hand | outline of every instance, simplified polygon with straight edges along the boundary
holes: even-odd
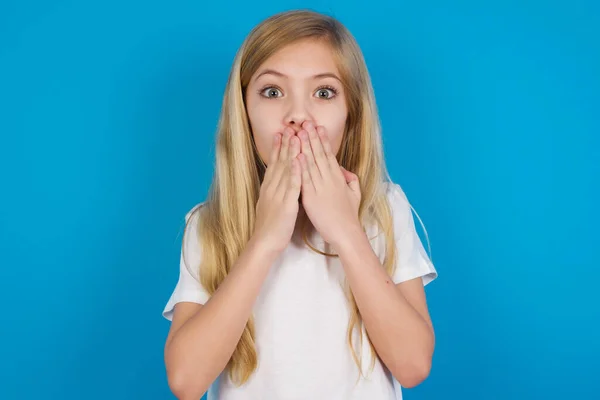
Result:
[[[316,127],[312,122],[308,121],[302,125],[303,130],[298,133],[301,143],[301,153],[298,158],[302,167],[302,203],[308,217],[325,241],[336,246],[348,232],[362,230],[358,214],[361,197],[360,184],[357,176],[339,165],[332,149],[324,127],[320,126]]]
[[[275,135],[269,161],[261,187],[256,209],[256,220],[252,239],[260,242],[270,250],[277,252],[283,251],[290,241],[294,230],[299,209],[299,198],[301,190],[301,169],[297,157],[300,151],[300,142],[290,127],[285,129],[282,137],[279,133]]]

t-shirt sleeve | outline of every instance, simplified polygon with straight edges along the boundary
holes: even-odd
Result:
[[[197,229],[199,216],[198,209],[201,205],[200,203],[186,214],[186,226],[183,237],[180,255],[179,272],[179,278],[175,287],[164,309],[162,314],[167,320],[172,321],[174,306],[180,302],[192,302],[200,304],[204,304],[210,296],[200,282],[199,275],[199,268],[201,260],[201,251],[197,234]]]
[[[395,270],[391,277],[394,283],[399,283],[420,277],[424,286],[438,277],[437,271],[424,248],[415,227],[414,219],[411,210],[412,208],[404,192],[398,184],[393,183],[389,183],[388,190],[388,197],[392,210],[397,256]]]

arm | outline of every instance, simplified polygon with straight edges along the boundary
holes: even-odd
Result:
[[[277,253],[267,249],[251,239],[233,266],[230,272],[216,291],[204,305],[183,302],[176,305],[170,330],[165,347],[165,361],[170,389],[180,399],[199,399],[208,389],[211,384],[225,368],[239,341],[263,282],[272,264],[277,256]]]
[[[274,137],[268,166],[262,182],[256,208],[256,217],[252,236],[218,288],[202,306],[180,302],[174,313],[171,328],[165,346],[165,361],[169,384],[173,393],[181,399],[199,399],[227,365],[241,337],[263,283],[273,263],[290,242],[294,230],[299,208],[298,202],[301,186],[300,170],[296,157],[299,152],[299,141],[293,135],[293,129],[287,128],[282,137],[278,132]],[[182,282],[192,283],[192,292],[201,290],[201,284],[187,273],[182,259]],[[196,242],[191,246],[198,260],[202,258]]]
[[[434,333],[428,314],[422,282],[418,280],[406,281],[396,287],[382,266],[361,226],[359,215],[361,192],[358,176],[339,165],[325,128],[305,120],[298,135],[302,141],[302,153],[299,157],[302,165],[302,202],[308,216],[325,241],[331,243],[338,253],[367,331],[378,354],[397,380],[405,387],[415,386],[429,374],[434,345]],[[400,187],[387,182],[392,206],[396,237],[402,237],[402,217],[406,215],[405,222],[411,222],[410,207]],[[404,247],[416,242],[409,236],[407,241],[401,241]],[[415,245],[409,251],[420,250]]]
[[[434,347],[434,333],[427,307],[423,285],[420,277],[395,285],[390,277],[382,267],[379,259],[374,252],[364,232],[358,229],[349,233],[336,248],[371,341],[381,359],[401,385],[405,387],[414,387],[423,381],[429,374]]]

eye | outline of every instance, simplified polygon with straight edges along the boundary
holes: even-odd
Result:
[[[334,87],[330,86],[323,86],[318,88],[316,93],[319,98],[325,100],[330,100],[336,97],[338,93],[338,92]]]
[[[259,94],[264,97],[269,98],[274,98],[281,97],[281,91],[278,87],[272,86],[267,86],[259,90]],[[280,95],[277,94],[279,93]]]
[[[270,85],[262,88],[258,91],[259,95],[268,99],[274,99],[283,96],[282,92],[280,88],[276,86]],[[318,98],[325,100],[330,100],[336,97],[338,93],[338,90],[331,86],[322,86],[317,89],[316,94]]]

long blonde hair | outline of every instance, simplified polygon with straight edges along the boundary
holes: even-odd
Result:
[[[207,201],[194,211],[200,213],[197,235],[202,251],[202,261],[199,270],[200,281],[211,296],[227,275],[252,235],[260,186],[266,168],[257,151],[246,111],[244,97],[246,89],[252,76],[267,59],[283,47],[303,39],[322,40],[329,45],[334,56],[343,81],[348,109],[347,123],[337,157],[339,164],[358,176],[362,194],[359,216],[364,228],[373,221],[378,225],[386,240],[383,267],[392,275],[396,259],[391,210],[383,190],[383,183],[390,180],[383,158],[380,124],[371,82],[361,50],[348,30],[338,21],[332,17],[308,10],[294,10],[280,13],[266,19],[252,30],[241,46],[235,58],[226,87],[217,131],[215,170]],[[251,315],[227,367],[231,380],[240,385],[247,381],[257,366],[258,358],[255,342],[254,319]],[[358,307],[347,282],[344,283],[351,316],[348,324],[347,339],[352,355],[362,374],[360,359],[353,346],[353,331],[359,327],[360,344],[363,340],[362,321]],[[372,355],[371,370],[374,365],[376,355],[375,350],[367,335]]]

